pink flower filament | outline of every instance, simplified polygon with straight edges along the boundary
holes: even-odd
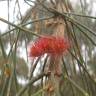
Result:
[[[31,45],[30,50],[30,54],[29,52],[30,57],[36,57],[46,54],[44,53],[56,55],[63,54],[65,52],[67,51],[65,50],[68,50],[70,46],[69,42],[67,42],[69,41],[65,39],[60,37],[56,37],[50,36],[51,37],[46,37],[37,39],[34,43],[34,44]]]

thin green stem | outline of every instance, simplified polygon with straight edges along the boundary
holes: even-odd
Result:
[[[69,50],[69,53],[76,59],[78,63],[87,74],[89,77],[91,81],[92,79],[92,81],[96,86],[96,84],[95,80],[91,77],[89,73],[83,65],[81,61]],[[83,63],[84,63],[84,62],[83,61]]]
[[[44,73],[41,74],[33,78],[20,90],[16,95],[17,96],[22,96],[22,95],[27,88],[28,87],[35,82],[40,79],[44,76],[48,75]]]
[[[7,96],[10,96],[11,86],[12,86],[13,74],[14,76],[13,71],[12,73],[9,80],[8,88],[7,92]]]
[[[0,18],[1,21],[11,25],[12,26],[13,26],[21,30],[23,31],[21,32],[24,32],[29,33],[38,37],[44,37],[42,35],[38,34],[36,34],[36,33],[24,28],[20,26],[14,24],[10,22],[9,22],[6,20],[2,18]]]
[[[45,18],[36,19],[32,21],[20,25],[22,27],[26,26],[26,25],[31,24],[36,22],[38,22],[43,20],[47,20],[53,18],[54,16],[51,16],[51,17],[45,17]],[[8,32],[1,34],[1,37],[7,35],[9,33],[13,31],[16,30],[17,27],[10,30]],[[8,21],[7,24],[8,24]],[[28,32],[30,33],[29,31]],[[5,23],[6,23],[6,22]],[[17,26],[17,25],[16,25]],[[15,26],[14,27],[15,27]],[[33,35],[33,34],[32,35]]]
[[[1,90],[0,96],[4,96],[5,93],[8,86],[9,81],[9,77],[5,77],[5,79],[4,83],[2,87],[2,92]]]
[[[68,16],[63,13],[61,13],[56,10],[52,8],[50,8],[51,14],[53,11],[53,14],[58,15],[60,15],[65,18],[65,16],[68,20],[69,21],[70,21],[77,24],[85,29],[89,32],[94,36],[96,36],[96,33],[92,30],[86,26],[80,23],[76,20],[71,17]]]
[[[87,37],[94,46],[96,46],[96,43],[92,40],[90,36],[85,33],[80,27],[81,26],[76,25],[78,24],[73,23],[83,34]]]
[[[79,86],[69,77],[68,76],[64,76],[66,80],[67,79],[73,86],[74,84],[74,88],[75,87],[85,96],[89,96],[89,94]]]
[[[66,72],[67,77],[69,77],[68,71],[66,67],[66,65],[62,56],[62,60],[65,72]],[[70,86],[72,90],[73,96],[75,96],[75,92],[73,87],[71,83],[69,81],[70,85]],[[63,73],[63,75],[64,75],[64,74]]]
[[[1,37],[0,38],[0,44],[3,56],[4,59],[6,59],[6,55],[3,44]]]
[[[32,95],[30,96],[37,96],[46,89],[49,87],[45,87],[41,89]]]

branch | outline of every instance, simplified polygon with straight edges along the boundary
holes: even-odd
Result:
[[[63,77],[68,80],[73,86],[74,84],[74,87],[78,89],[83,95],[84,93],[84,96],[89,96],[89,94],[84,90],[75,83],[70,77],[66,76]]]
[[[21,96],[27,88],[27,87],[35,82],[43,77],[49,75],[47,74],[43,73],[31,79],[26,85],[27,86],[25,86],[15,95],[17,96]]]
[[[56,9],[52,8],[50,8],[51,13],[53,10],[53,14],[58,15],[60,15],[65,18],[65,17],[70,21],[77,24],[85,29],[93,35],[96,36],[96,33],[92,30],[86,26],[80,23],[76,20],[68,16],[63,13],[58,12]]]
[[[53,18],[54,18],[54,16],[50,16],[50,17],[41,18],[37,19],[34,19],[34,20],[27,23],[22,24],[18,27],[23,27],[29,24],[30,24],[41,21],[46,20]],[[1,34],[1,37],[6,35],[12,31],[16,30],[16,28],[14,28],[5,33]],[[5,23],[6,23],[6,22],[5,21]],[[8,23],[7,22],[7,24],[8,24]],[[17,25],[16,24],[16,26],[17,26]],[[32,32],[31,33],[32,35]]]
[[[20,26],[14,24],[0,17],[0,20],[3,22],[15,27],[25,32],[31,33],[31,34],[36,36],[39,37],[44,37],[42,35],[38,34],[35,33],[27,29],[23,28]]]

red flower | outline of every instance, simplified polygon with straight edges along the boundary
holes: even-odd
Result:
[[[31,45],[30,51],[29,55],[32,57],[37,57],[42,55],[46,53],[49,54],[57,55],[62,54],[71,46],[68,45],[70,45],[68,41],[66,39],[59,37],[55,37],[51,36],[49,37],[45,37],[37,39],[34,43],[34,44]]]

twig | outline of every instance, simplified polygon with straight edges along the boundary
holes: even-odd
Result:
[[[18,96],[22,96],[22,95],[29,85],[33,84],[35,82],[40,79],[44,76],[49,75],[47,74],[43,73],[31,79],[26,85],[27,86],[25,86],[15,95]]]
[[[3,43],[1,37],[0,38],[0,44],[3,56],[4,59],[6,59],[6,53],[4,49]]]
[[[65,19],[65,17],[70,21],[77,24],[87,30],[88,30],[88,33],[89,31],[92,35],[96,36],[96,33],[92,30],[90,29],[86,26],[80,23],[76,20],[68,16],[63,13],[58,12],[58,11],[53,8],[50,8],[51,11],[50,12],[54,11],[52,12],[55,14],[60,15],[64,17]]]
[[[21,26],[16,25],[10,22],[9,22],[6,20],[2,18],[0,18],[1,21],[11,25],[12,26],[13,26],[27,33],[31,33],[31,34],[36,36],[39,37],[44,37],[42,35],[38,34],[36,34],[36,33],[29,30],[21,27]]]
[[[19,25],[22,27],[27,25],[30,24],[44,20],[47,20],[53,18],[55,16],[52,16],[48,17],[36,19],[30,22]],[[16,30],[17,26],[16,28],[14,28],[5,33],[2,34],[1,37],[4,36],[13,31]],[[6,22],[5,21],[5,23],[6,23]],[[8,23],[7,22],[7,24],[8,24]],[[32,35],[33,35],[33,34],[32,33]]]
[[[71,78],[66,75],[66,76],[63,77],[68,80],[73,86],[74,84],[74,88],[75,87],[83,94],[85,95],[83,96],[89,96],[89,94],[76,84]]]
[[[71,15],[75,16],[88,18],[95,19],[96,19],[96,17],[92,16],[84,15],[74,13],[64,12],[63,11],[64,14]]]
[[[92,40],[90,36],[87,35],[77,24],[73,23],[85,36],[89,39],[94,46],[96,46],[96,43]],[[71,23],[72,23],[72,22],[71,21]]]
[[[96,85],[96,83],[94,79],[93,80],[89,73],[83,65],[81,61],[69,50],[69,53],[76,59],[78,63],[83,69],[87,74],[89,76],[90,80],[92,80],[95,85]],[[84,63],[84,62],[83,61],[83,63]]]

